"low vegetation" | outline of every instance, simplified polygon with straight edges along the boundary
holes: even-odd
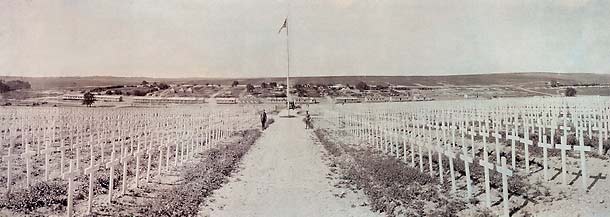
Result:
[[[141,212],[146,216],[196,216],[199,210],[199,206],[204,202],[205,198],[211,195],[213,191],[220,188],[227,180],[226,178],[236,169],[238,163],[254,143],[261,133],[259,130],[250,130],[240,132],[241,140],[236,144],[230,144],[226,143],[205,151],[199,155],[199,162],[191,165],[185,169],[182,175],[183,179],[183,183],[161,194],[161,197],[152,201],[145,205]]]
[[[361,150],[358,146],[344,145],[339,145],[330,138],[327,131],[318,129],[314,132],[332,158],[333,164],[340,168],[343,182],[348,184],[347,188],[360,189],[369,197],[371,210],[382,212],[389,216],[453,216],[467,207],[463,201],[449,197],[447,183],[441,184],[433,177],[414,168],[408,166],[397,159],[365,148]]]

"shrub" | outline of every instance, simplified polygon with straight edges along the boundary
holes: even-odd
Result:
[[[36,183],[27,189],[16,189],[5,198],[0,201],[0,208],[6,208],[13,211],[18,212],[28,213],[40,207],[44,207],[52,205],[60,205],[57,207],[62,207],[67,205],[67,184],[57,180],[53,181]]]

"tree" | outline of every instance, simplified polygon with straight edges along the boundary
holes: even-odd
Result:
[[[233,81],[231,86],[234,87],[235,87],[240,84],[239,83],[239,82],[235,80],[236,81]]]
[[[577,91],[576,90],[575,88],[569,87],[567,88],[566,88],[565,92],[565,96],[569,97],[573,97],[576,96]]]
[[[368,84],[364,83],[366,82],[361,81],[357,83],[356,86],[357,89],[362,91],[365,90],[369,90],[369,88]]]
[[[84,94],[83,103],[83,105],[87,105],[85,106],[89,107],[95,102],[95,98],[93,94],[89,92],[88,92]]]
[[[141,83],[141,85],[145,85],[144,86],[149,84],[150,83],[145,80],[144,79]]]
[[[167,84],[163,83],[159,83],[158,86],[159,89],[164,90],[169,88],[170,86]]]
[[[2,80],[0,80],[0,93],[2,93],[10,91],[10,89],[8,85],[4,84]]]
[[[254,87],[252,84],[247,84],[246,86],[247,92],[253,92],[255,88]]]
[[[559,82],[558,82],[554,80],[553,80],[549,82],[551,87],[558,87],[559,86]]]
[[[271,88],[276,88],[277,87],[277,83],[275,82],[270,82],[269,85]]]
[[[268,85],[266,84],[268,83],[262,82],[261,84],[261,88],[267,88]]]
[[[26,81],[16,80],[12,80],[4,83],[7,87],[8,86],[9,91],[17,90],[22,89],[30,89],[31,87],[30,83]]]

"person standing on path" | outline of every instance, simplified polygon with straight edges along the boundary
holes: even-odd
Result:
[[[307,110],[306,113],[304,120],[305,124],[305,129],[308,129],[312,128],[311,123],[311,117],[309,113],[308,112]]]
[[[263,130],[265,130],[265,124],[267,120],[267,116],[265,111],[264,108],[260,116],[261,120],[262,131]]]

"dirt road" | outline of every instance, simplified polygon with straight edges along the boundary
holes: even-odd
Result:
[[[202,208],[199,215],[204,216],[311,216],[381,216],[369,210],[368,206],[360,206],[365,200],[364,194],[349,192],[343,199],[334,195],[339,194],[344,190],[334,188],[327,177],[329,170],[322,160],[321,146],[314,143],[312,131],[305,131],[301,117],[291,118],[275,118],[276,122],[267,129],[259,140],[245,157],[241,165],[242,169],[222,188],[213,194],[210,205]]]

